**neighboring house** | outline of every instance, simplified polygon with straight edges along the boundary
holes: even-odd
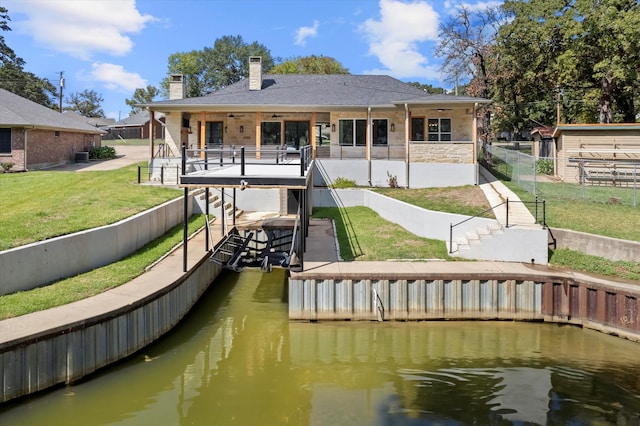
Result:
[[[4,90],[0,88],[0,163],[13,163],[11,170],[19,171],[46,168],[55,165],[75,161],[77,152],[86,152],[92,147],[98,147],[102,144],[100,135],[104,132],[95,127]]]
[[[111,125],[115,124],[115,119],[111,118],[101,117],[85,117],[73,111],[63,111],[63,114],[76,119],[90,125],[94,127],[100,128],[101,130],[105,130]]]
[[[151,115],[148,110],[144,110],[107,126],[108,133],[102,138],[105,140],[122,139],[145,139],[149,138],[150,126],[150,119]],[[164,137],[164,116],[161,114],[155,114],[154,139],[160,139]]]
[[[184,99],[185,82],[181,75],[171,75],[170,100],[143,105],[153,114],[164,113],[166,117],[164,142],[173,154],[179,156],[181,147],[194,148],[237,148],[242,146],[260,150],[282,148],[293,150],[305,145],[312,145],[314,156],[331,179],[338,177],[353,179],[358,183],[385,186],[391,174],[397,177],[398,185],[415,187],[477,184],[477,107],[490,101],[480,98],[444,95],[430,95],[410,85],[385,75],[262,75],[260,57],[251,57],[249,77],[206,96]],[[165,164],[167,160],[156,157],[151,160],[151,166]],[[152,147],[152,152],[160,152]]]
[[[583,183],[612,184],[617,185],[632,184],[640,164],[640,124],[630,123],[620,124],[565,124],[557,126],[553,132],[556,154],[556,175],[566,182],[575,183]]]
[[[555,149],[553,137],[554,127],[536,127],[531,132],[531,136],[533,140],[532,147],[532,156],[539,158],[555,158]]]

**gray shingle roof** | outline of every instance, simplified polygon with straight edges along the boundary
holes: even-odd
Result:
[[[32,126],[36,128],[59,130],[63,130],[98,134],[104,132],[88,124],[74,118],[65,115],[0,88],[0,127],[17,127]]]
[[[274,75],[265,74],[263,77],[262,90],[248,90],[249,79],[245,79],[205,96],[175,100],[156,102],[148,105],[154,109],[162,110],[164,106],[175,107],[251,107],[259,108],[272,107],[334,107],[338,108],[367,107],[391,107],[405,102],[427,104],[439,103],[486,102],[486,99],[443,95],[428,95],[421,90],[391,77],[382,75],[306,75],[296,74]]]
[[[128,117],[110,125],[109,127],[117,127],[140,126],[145,125],[150,119],[150,112],[147,110],[143,110],[135,114],[128,116]],[[155,114],[155,121],[159,122],[159,118],[163,117],[163,114]]]

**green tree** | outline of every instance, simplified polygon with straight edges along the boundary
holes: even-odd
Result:
[[[407,84],[411,85],[431,95],[436,94],[445,94],[446,92],[445,88],[435,87],[429,84],[424,84],[417,82],[408,82]]]
[[[274,66],[269,72],[271,74],[349,74],[349,70],[343,66],[340,62],[333,58],[321,55],[319,56],[312,55],[304,57],[294,57]]]
[[[0,34],[0,87],[13,93],[40,104],[52,108],[57,108],[52,99],[56,92],[56,88],[47,80],[38,77],[32,73],[24,71],[25,61],[17,55],[6,43],[4,37]],[[3,31],[10,31],[8,10],[0,5],[0,30]]]
[[[135,89],[134,93],[131,99],[125,99],[125,103],[131,107],[131,114],[135,114],[141,111],[141,108],[136,105],[151,103],[160,93],[159,89],[149,84],[146,88],[139,88]]]
[[[105,114],[100,105],[103,100],[102,95],[93,90],[83,90],[85,91],[71,93],[68,98],[65,99],[66,105],[63,110],[73,111],[84,117],[99,117],[104,118]]]
[[[561,120],[565,122],[634,122],[636,114],[635,99],[639,86],[640,53],[637,48],[640,41],[640,4],[635,0],[507,0],[502,7],[507,17],[498,34],[499,73],[501,78],[497,85],[511,105],[517,105],[516,98],[520,99],[519,105],[539,105],[537,109],[518,108],[514,109],[514,118],[547,114],[547,121],[554,121],[556,102],[560,102],[563,113]]]
[[[239,36],[224,36],[215,40],[213,47],[206,47],[202,50],[194,50],[190,52],[180,52],[173,54],[169,57],[168,75],[161,84],[163,92],[167,96],[169,85],[169,75],[174,74],[183,74],[187,80],[187,91],[186,95],[190,97],[206,95],[248,77],[249,68],[248,63],[250,56],[260,56],[262,60],[262,70],[264,74],[273,67],[274,61],[269,49],[257,42],[247,43]]]

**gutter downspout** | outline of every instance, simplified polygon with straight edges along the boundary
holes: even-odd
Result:
[[[478,103],[476,102],[473,107],[473,128],[472,133],[473,147],[472,151],[474,168],[475,168],[474,175],[475,183],[476,187],[479,183],[479,168],[477,148],[478,141],[477,140],[477,112],[476,114]]]
[[[367,107],[367,118],[366,141],[366,155],[368,162],[368,180],[369,186],[372,186],[372,174],[371,151],[371,107]]]
[[[410,156],[409,141],[409,117],[408,104],[406,103],[404,104],[405,112],[405,123],[404,127],[405,147],[405,158],[406,178],[405,176],[406,182],[406,188],[409,189],[410,187],[410,161],[409,154]]]

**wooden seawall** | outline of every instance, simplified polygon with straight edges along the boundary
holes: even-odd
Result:
[[[289,283],[289,317],[293,320],[396,320],[459,320],[463,319],[543,321],[576,324],[640,342],[640,284],[616,282],[571,272],[564,272],[545,267],[514,263],[486,262],[336,262],[317,265],[299,273],[292,273]]]

